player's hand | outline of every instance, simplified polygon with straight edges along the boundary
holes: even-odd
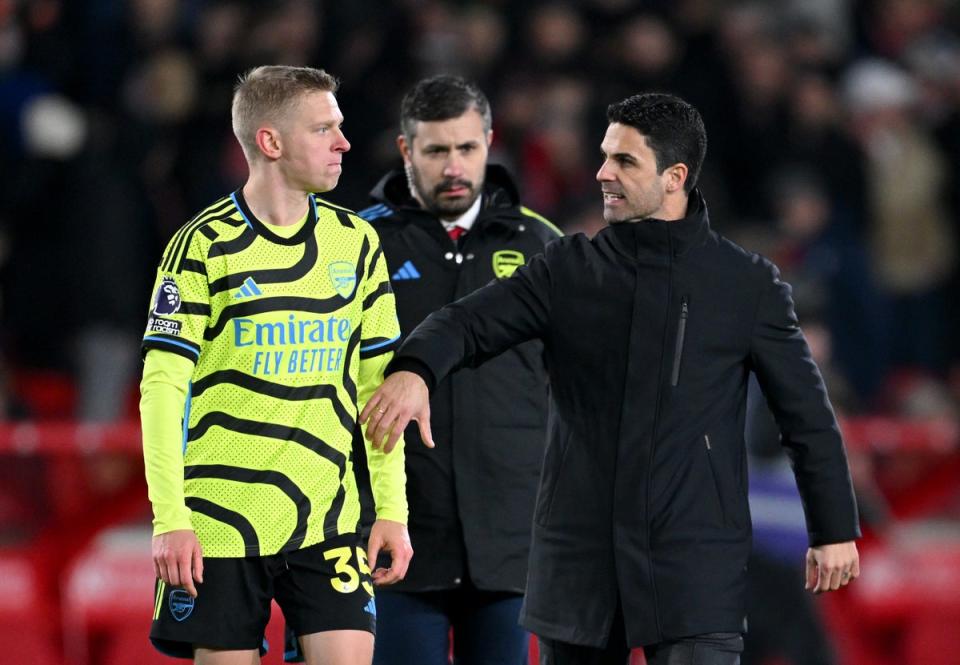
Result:
[[[856,579],[860,575],[859,557],[855,542],[849,541],[841,543],[824,545],[809,548],[806,557],[806,581],[805,588],[817,594],[829,591],[834,591]]]
[[[372,527],[368,543],[367,558],[371,566],[376,566],[377,558],[381,550],[391,552],[391,568],[375,568],[371,574],[375,586],[387,586],[403,579],[406,573],[413,554],[413,550],[406,526],[398,522],[387,520],[376,520]]]
[[[152,556],[156,575],[170,586],[181,586],[193,597],[199,595],[193,581],[203,583],[202,548],[193,530],[186,529],[167,532],[153,537],[152,544]]]
[[[421,377],[415,373],[406,371],[399,371],[388,376],[383,383],[370,398],[360,415],[360,422],[366,424],[366,437],[375,449],[383,445],[384,452],[390,453],[412,419],[418,422],[422,442],[429,448],[435,447],[430,426],[429,390]]]

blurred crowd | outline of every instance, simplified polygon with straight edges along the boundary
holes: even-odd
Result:
[[[518,178],[525,203],[569,232],[595,233],[603,222],[596,173],[607,104],[639,91],[664,90],[678,93],[701,109],[711,139],[701,183],[716,229],[776,261],[794,287],[799,315],[823,365],[835,404],[847,413],[882,411],[907,416],[955,416],[960,389],[960,307],[957,303],[960,243],[960,9],[948,0],[790,0],[739,2],[714,0],[541,2],[402,0],[370,2],[195,0],[0,0],[0,287],[2,406],[8,418],[31,417],[30,404],[18,398],[16,377],[48,369],[68,374],[77,387],[76,417],[107,422],[124,416],[125,398],[138,379],[138,346],[156,263],[167,238],[195,212],[243,183],[246,167],[229,125],[230,97],[237,74],[257,64],[321,65],[343,81],[338,96],[352,150],[346,157],[344,177],[329,199],[357,210],[367,204],[367,192],[387,168],[397,166],[398,100],[415,79],[439,72],[461,73],[478,81],[492,101],[495,137],[492,160],[507,165]]]

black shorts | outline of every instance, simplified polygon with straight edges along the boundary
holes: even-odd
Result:
[[[153,621],[149,639],[160,652],[173,657],[192,658],[194,646],[234,650],[260,649],[261,656],[268,650],[263,634],[270,617],[271,600],[276,599],[287,623],[297,636],[336,630],[363,630],[375,633],[376,622],[372,583],[364,549],[357,534],[345,534],[306,548],[286,553],[260,557],[204,559],[204,583],[197,585],[198,597],[194,599],[181,587],[171,587],[158,580],[155,586]]]

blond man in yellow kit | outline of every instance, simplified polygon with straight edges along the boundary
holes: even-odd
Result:
[[[407,526],[403,451],[386,454],[366,446],[356,417],[380,381],[400,334],[385,262],[375,232],[359,217],[316,196],[336,187],[349,144],[342,131],[335,79],[320,69],[272,66],[250,70],[236,86],[232,111],[234,131],[249,163],[247,184],[204,210],[173,236],[159,266],[143,347],[145,358],[141,405],[145,467],[154,515],[153,557],[157,580],[151,640],[163,652],[204,665],[258,664],[272,599],[277,600],[310,665],[365,665],[371,663],[376,612],[372,586],[401,580],[412,555]],[[360,541],[360,526],[366,514],[376,514],[367,544]],[[369,571],[380,550],[391,553],[391,567]]]

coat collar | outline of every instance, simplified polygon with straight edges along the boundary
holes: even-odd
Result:
[[[682,220],[667,221],[651,218],[640,221],[611,224],[599,233],[597,237],[603,237],[620,251],[633,258],[667,259],[671,256],[680,257],[693,247],[702,244],[710,230],[707,206],[699,190],[694,188],[689,197],[687,214]]]
[[[406,175],[403,170],[395,170],[386,174],[370,193],[371,199],[378,203],[387,205],[397,215],[396,219],[417,226],[443,246],[450,243],[449,236],[438,218],[430,212],[423,209],[410,195]],[[520,204],[518,190],[508,171],[502,165],[488,164],[486,168],[485,179],[481,197],[481,207],[472,229],[475,235],[477,231],[497,226],[513,229],[517,217],[520,217],[519,208]]]
[[[499,210],[514,208],[520,205],[519,192],[509,172],[502,166],[497,164],[487,164],[481,196],[482,200],[480,215],[487,213],[495,213]],[[432,215],[420,207],[410,194],[406,176],[402,169],[396,169],[386,174],[369,193],[373,201],[386,204],[391,207],[409,214],[420,214],[431,217]]]

